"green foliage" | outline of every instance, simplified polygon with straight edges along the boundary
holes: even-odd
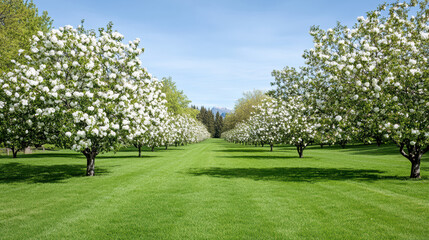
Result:
[[[199,112],[199,110],[194,108],[185,108],[183,112],[188,115],[194,119],[197,119],[197,116]]]
[[[202,106],[199,113],[197,116],[197,120],[198,120],[204,124],[211,135],[213,137],[215,133],[215,119],[213,114],[211,110],[207,109],[203,106],[203,108]]]
[[[254,106],[259,105],[262,101],[268,97],[263,91],[259,90],[252,90],[254,91],[243,92],[243,97],[238,100],[235,105],[234,110],[232,113],[227,114],[224,120],[224,126],[221,132],[224,132],[234,128],[237,124],[245,121],[250,118],[252,112],[254,112]]]
[[[45,10],[40,16],[38,10],[32,0],[28,1],[18,0],[0,0],[0,73],[5,72],[13,66],[11,60],[18,58],[18,51],[21,49],[28,50],[30,47],[30,38],[38,32],[38,31],[47,32],[51,29],[52,21]]]
[[[187,97],[182,90],[178,90],[176,84],[172,79],[173,78],[169,77],[167,78],[162,78],[162,82],[163,86],[162,88],[162,92],[166,94],[166,98],[167,102],[168,112],[175,114],[189,113],[191,116],[195,115],[195,111],[189,110],[188,111],[188,106],[191,102]]]
[[[214,125],[214,138],[220,138],[221,136],[222,131],[223,127],[223,118],[219,113],[218,111],[216,114]]]
[[[218,139],[209,139],[202,143],[178,147],[165,151],[159,148],[153,153],[144,148],[143,159],[136,156],[136,149],[130,148],[115,153],[101,154],[97,159],[97,176],[90,179],[81,177],[85,170],[84,155],[70,151],[49,151],[24,156],[20,159],[12,159],[4,155],[0,155],[0,217],[1,221],[0,238],[11,239],[225,239],[426,239],[429,234],[429,199],[429,180],[412,181],[399,177],[408,174],[407,165],[398,154],[395,146],[352,146],[345,150],[333,147],[310,146],[303,160],[298,158],[293,147],[279,146],[275,152],[269,152],[269,147],[260,148],[231,144]],[[424,161],[429,159],[426,155]]]

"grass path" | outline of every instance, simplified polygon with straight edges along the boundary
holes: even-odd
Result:
[[[0,239],[232,239],[429,239],[429,159],[426,155],[422,164],[422,180],[416,181],[407,179],[410,167],[405,158],[401,157],[394,146],[352,146],[345,149],[334,147],[311,147],[304,152],[304,159],[299,159],[293,147],[279,147],[270,152],[268,147],[256,147],[230,144],[218,139],[210,139],[202,143],[152,152],[145,151],[142,158],[136,157],[137,153],[133,148],[114,153],[100,155],[96,160],[96,176],[91,178],[83,177],[85,170],[85,160],[83,155],[69,151],[60,151],[20,155],[17,160],[0,154]]]

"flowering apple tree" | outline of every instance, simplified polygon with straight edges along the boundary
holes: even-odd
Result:
[[[144,50],[138,47],[139,39],[132,41],[127,44],[122,43],[123,38],[121,34],[112,31],[110,24],[106,30],[101,29],[99,35],[93,32],[86,31],[82,28],[75,29],[70,26],[55,29],[46,34],[40,32],[33,37],[31,51],[25,53],[25,61],[16,64],[16,68],[6,75],[5,83],[11,86],[19,86],[7,88],[14,96],[21,91],[26,92],[19,97],[10,100],[9,106],[27,105],[35,110],[27,114],[36,120],[32,124],[41,125],[47,135],[47,141],[83,153],[87,159],[87,176],[94,176],[94,169],[95,157],[101,152],[116,150],[121,146],[134,138],[136,126],[141,124],[146,118],[156,90],[153,86],[154,82],[146,70],[140,67],[141,63],[139,56]],[[33,126],[28,122],[29,127]]]
[[[411,162],[411,178],[420,178],[420,164],[422,155],[429,151],[429,70],[428,60],[429,32],[428,21],[429,17],[428,0],[421,1],[413,0],[406,3],[398,2],[380,5],[377,10],[368,12],[365,17],[358,17],[357,22],[352,29],[339,24],[336,28],[325,31],[317,27],[313,27],[310,32],[314,39],[315,47],[304,54],[306,61],[305,69],[308,79],[308,85],[316,104],[313,105],[328,116],[330,112],[336,114],[340,122],[345,122],[363,135],[370,136],[378,141],[392,140],[398,145],[400,153]]]

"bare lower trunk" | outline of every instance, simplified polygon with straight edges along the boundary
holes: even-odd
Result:
[[[300,158],[304,157],[303,156],[303,152],[305,148],[304,144],[300,144],[296,145],[296,146],[299,157]]]
[[[152,146],[151,151],[154,152],[154,148],[156,147]]]
[[[264,147],[264,142],[261,142],[261,146]]]
[[[81,152],[86,156],[87,160],[87,165],[86,176],[94,176],[95,174],[95,170],[94,172],[95,166],[95,159],[98,154],[97,150],[95,149],[85,149],[85,150]]]
[[[12,147],[11,150],[12,150],[13,158],[17,158],[17,154],[19,150],[20,149],[15,149],[15,147]]]
[[[141,157],[141,145],[139,145],[138,148],[138,156]]]
[[[376,143],[378,147],[380,147],[382,143],[382,139],[377,137],[376,139]]]
[[[420,159],[416,160],[411,162],[412,166],[411,167],[411,171],[410,178],[418,178],[422,177],[420,175]]]
[[[272,153],[273,149],[273,144],[270,144],[270,150]]]
[[[420,169],[421,159],[423,155],[423,154],[429,151],[429,146],[425,146],[427,147],[422,149],[422,147],[421,146],[417,144],[413,145],[401,143],[402,144],[399,144],[400,149],[400,153],[405,157],[411,162],[411,169],[410,178],[420,178]],[[408,153],[404,152],[404,147],[406,147],[408,151]]]
[[[340,141],[340,144],[343,149],[347,148],[346,147],[347,141]]]
[[[165,145],[165,150],[168,150],[168,144]]]
[[[320,147],[323,148],[324,144],[320,144]]]

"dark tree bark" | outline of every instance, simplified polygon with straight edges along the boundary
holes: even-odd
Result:
[[[141,152],[142,144],[134,144],[134,145],[138,150],[138,157],[141,157]]]
[[[97,150],[95,148],[89,149],[88,148],[81,152],[85,155],[87,159],[87,165],[86,176],[94,176],[95,174],[94,167],[95,169],[95,159],[98,154]]]
[[[261,142],[261,147],[264,147],[264,142]]]
[[[418,178],[422,177],[420,175],[420,160],[422,159],[416,159],[416,160],[411,162],[411,169],[410,178]]]
[[[168,144],[165,145],[165,150],[168,150]]]
[[[12,147],[11,150],[12,150],[13,158],[17,158],[17,154],[19,150],[20,149],[15,149],[15,147]]]
[[[382,143],[382,138],[380,136],[376,136],[375,138],[377,146],[380,147]]]
[[[410,178],[420,178],[420,169],[421,159],[423,155],[424,154],[429,151],[429,146],[423,149],[422,148],[421,146],[417,144],[413,146],[409,144],[402,143],[400,144],[399,145],[400,149],[400,153],[405,157],[411,162],[411,169]],[[404,151],[404,147],[406,147],[408,152],[408,153]]]
[[[300,158],[304,157],[303,156],[303,152],[305,148],[304,144],[302,143],[298,144],[296,146],[299,157]]]
[[[343,140],[340,141],[340,145],[344,150],[346,147],[347,141]]]
[[[320,144],[320,147],[323,148],[324,146],[324,144]]]
[[[270,144],[270,150],[272,153],[273,149],[273,144]]]
[[[156,147],[152,146],[151,151],[154,152],[154,148]]]

